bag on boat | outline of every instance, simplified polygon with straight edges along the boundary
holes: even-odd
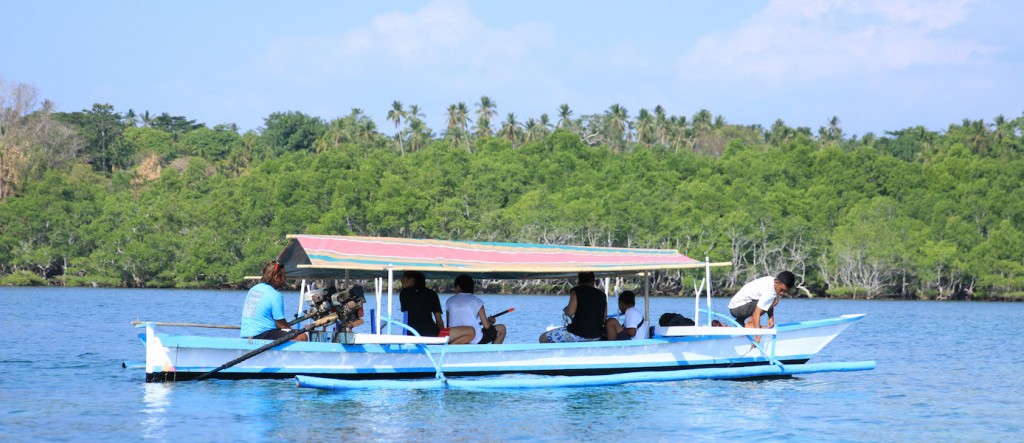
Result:
[[[665,313],[660,317],[659,321],[659,325],[664,327],[673,326],[693,326],[696,324],[693,320],[681,315],[677,313]]]

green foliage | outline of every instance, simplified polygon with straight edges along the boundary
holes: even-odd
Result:
[[[48,284],[47,280],[29,271],[17,271],[17,272],[4,276],[0,276],[0,286],[47,286]]]
[[[129,146],[131,150],[143,155],[152,153],[171,160],[180,156],[174,148],[173,136],[167,132],[152,128],[144,127],[129,127],[124,130],[123,135],[125,144]]]
[[[327,126],[320,118],[308,116],[299,112],[288,112],[286,113],[274,113],[265,119],[265,128],[262,133],[263,142],[272,149],[275,155],[279,155],[290,152],[315,152],[315,141],[326,132]]]
[[[359,110],[329,122],[297,112],[271,114],[262,131],[239,134],[233,125],[204,126],[184,117],[142,114],[140,127],[132,111],[123,116],[108,105],[53,117],[76,130],[86,149],[77,166],[54,160],[25,177],[14,196],[0,199],[0,275],[41,276],[71,285],[209,287],[237,286],[284,246],[286,234],[305,233],[672,248],[694,257],[734,263],[714,273],[716,287],[735,288],[755,277],[790,268],[811,291],[836,297],[1013,298],[1024,292],[1024,195],[1018,189],[1024,173],[1023,118],[999,119],[993,124],[967,120],[940,134],[918,126],[863,139],[845,138],[836,116],[815,133],[776,121],[769,130],[731,124],[703,109],[690,118],[640,109],[634,120],[622,105],[576,119],[566,104],[559,111],[557,131],[547,118],[498,117],[491,100],[483,96],[489,115],[471,112],[462,103],[449,108],[449,128],[438,136],[425,125],[418,107],[404,108],[398,101],[388,125],[399,133],[395,137],[380,135],[374,122]],[[656,291],[677,294],[691,289],[693,277],[670,271],[655,276]]]

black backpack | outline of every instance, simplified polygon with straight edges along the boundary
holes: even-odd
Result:
[[[659,325],[663,327],[674,326],[693,326],[696,324],[693,320],[681,315],[677,313],[665,313],[660,317],[659,321]]]

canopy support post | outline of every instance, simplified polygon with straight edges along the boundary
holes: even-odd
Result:
[[[605,277],[603,280],[604,287],[604,291],[606,294],[606,308],[610,303],[610,298],[614,292],[611,287],[611,281],[610,277]],[[608,313],[606,311],[606,318]]]
[[[380,335],[381,331],[381,309],[382,305],[383,281],[381,277],[375,277],[376,313],[374,317],[374,327],[373,333]]]
[[[712,301],[711,299],[712,295],[711,286],[710,263],[709,256],[705,256],[705,270],[706,292],[707,301],[708,319],[708,326],[712,326]]]
[[[387,292],[388,296],[388,316],[389,320],[387,330],[389,336],[392,330],[391,322],[392,314],[393,292],[393,282],[394,272],[393,265],[390,264],[387,266],[388,276]]]
[[[695,297],[694,304],[694,325],[699,326],[700,319],[699,306],[701,295],[706,284],[706,280],[701,280],[699,288],[695,278],[694,283],[694,293]]]
[[[644,319],[646,319],[647,327],[651,326],[650,313],[650,274],[648,270],[644,272],[643,286],[645,309],[645,314]]]

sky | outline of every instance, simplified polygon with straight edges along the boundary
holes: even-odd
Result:
[[[556,121],[559,104],[568,104],[576,116],[602,113],[618,102],[634,117],[640,109],[661,105],[669,115],[691,116],[703,108],[733,124],[770,126],[779,118],[792,127],[820,128],[836,115],[846,135],[878,134],[919,125],[939,131],[965,119],[1017,118],[1024,113],[1024,3],[1014,0],[919,0],[579,1],[292,1],[48,1],[0,0],[0,78],[6,84],[30,84],[60,112],[82,111],[103,102],[122,112],[181,115],[209,126],[233,122],[242,130],[259,129],[271,113],[295,111],[330,121],[360,107],[386,133],[395,133],[385,117],[393,101],[419,105],[429,126],[440,133],[446,125],[445,112],[449,105],[464,101],[472,110],[485,94],[495,102],[501,121],[510,111],[521,121],[546,113]]]

